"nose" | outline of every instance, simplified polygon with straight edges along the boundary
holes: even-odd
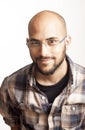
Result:
[[[47,44],[46,43],[42,43],[40,47],[40,48],[39,52],[41,56],[46,56],[48,54],[49,50],[49,48]]]

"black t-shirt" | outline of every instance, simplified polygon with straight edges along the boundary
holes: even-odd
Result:
[[[53,103],[54,99],[61,93],[66,86],[68,82],[69,78],[69,68],[65,76],[56,84],[50,86],[46,86],[42,85],[37,82],[36,83],[38,87],[41,91],[45,93],[48,99],[49,103]]]

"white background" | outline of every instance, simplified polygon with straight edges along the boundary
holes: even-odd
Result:
[[[51,10],[55,11],[59,13],[65,18],[67,25],[68,30],[68,34],[72,37],[72,42],[69,51],[67,52],[72,59],[79,64],[85,66],[85,62],[84,58],[85,54],[85,1],[83,0],[0,0],[0,85],[4,77],[5,77],[18,69],[26,65],[31,62],[31,59],[29,55],[29,52],[25,44],[26,44],[27,30],[27,26],[28,22],[33,15],[39,11],[44,10]],[[9,128],[4,122],[2,119],[1,115],[0,118],[0,130],[9,130]]]

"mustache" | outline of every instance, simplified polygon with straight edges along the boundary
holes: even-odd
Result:
[[[55,57],[44,56],[43,56],[36,57],[36,60],[40,60],[47,59],[55,59]]]

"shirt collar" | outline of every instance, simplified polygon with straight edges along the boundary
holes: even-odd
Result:
[[[68,55],[66,55],[66,59],[68,63],[69,67],[69,82],[72,84],[75,78],[76,74],[76,73],[73,61],[71,59]],[[34,64],[35,63],[32,63],[29,69],[27,81],[28,79],[30,86],[36,86],[35,76],[36,68]]]

